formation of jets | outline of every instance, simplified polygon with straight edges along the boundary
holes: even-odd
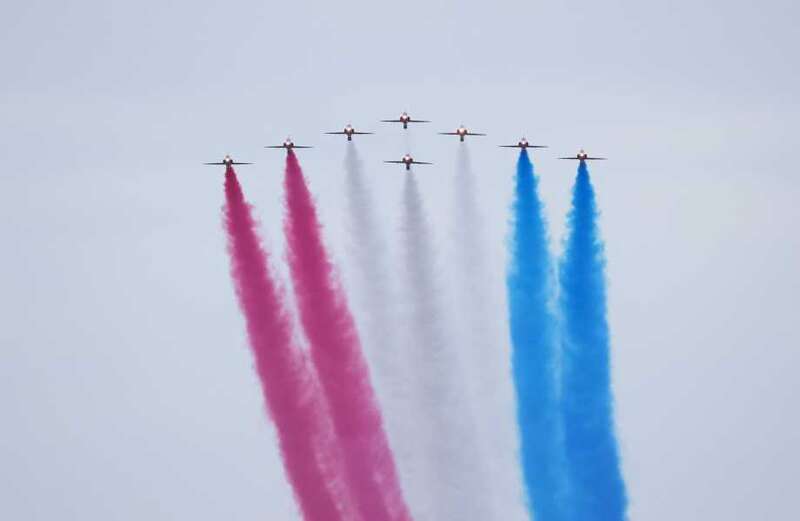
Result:
[[[397,119],[385,119],[380,121],[386,123],[401,123],[404,129],[408,128],[408,123],[430,123],[430,120],[414,119],[406,112],[402,112]],[[460,142],[464,142],[467,136],[485,136],[487,134],[469,131],[463,124],[453,131],[449,132],[440,132],[439,135],[458,136]],[[398,160],[388,160],[383,163],[398,164],[404,164],[406,170],[410,170],[412,165],[430,165],[434,163],[415,160],[410,154],[406,154]],[[324,132],[330,135],[345,135],[348,141],[352,141],[354,135],[366,135],[375,134],[371,132],[357,131],[351,124],[347,124],[341,131]],[[296,145],[291,138],[287,137],[280,145],[270,145],[264,147],[271,149],[284,149],[288,152],[295,149],[306,149],[313,148],[312,146]],[[524,136],[515,144],[498,146],[502,148],[517,148],[524,150],[531,148],[547,148],[546,145],[531,144]],[[604,160],[608,158],[590,156],[581,148],[575,156],[562,157],[558,159],[569,160],[576,160],[582,162],[596,160]],[[235,161],[227,154],[221,162],[204,163],[208,165],[249,165],[253,163]]]

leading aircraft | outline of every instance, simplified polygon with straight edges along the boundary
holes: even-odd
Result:
[[[287,152],[293,149],[303,149],[314,148],[310,146],[295,145],[291,138],[287,137],[281,145],[266,146],[263,148],[278,149],[286,149]]]
[[[544,145],[533,145],[529,143],[527,139],[524,137],[515,145],[499,145],[499,147],[510,148],[518,148],[523,149],[532,148],[548,148]]]
[[[391,119],[381,120],[381,122],[396,123],[402,123],[404,129],[408,129],[408,123],[429,123],[429,120],[424,120],[414,119],[409,116],[407,112],[402,112],[398,119]]]
[[[203,163],[206,165],[221,165],[225,166],[238,165],[250,165],[254,163],[246,162],[237,162],[233,160],[230,156],[226,154],[221,162],[215,162]]]
[[[561,157],[558,159],[573,160],[577,160],[583,163],[588,160],[605,160],[608,158],[600,157],[592,157],[587,155],[583,149],[580,149],[576,156],[568,157]]]
[[[434,163],[427,162],[423,162],[414,160],[410,154],[406,154],[399,160],[390,160],[384,161],[384,163],[405,164],[406,170],[410,170],[412,164],[428,165],[432,165]]]
[[[479,133],[475,133],[471,132],[466,128],[462,125],[453,132],[440,132],[439,135],[448,135],[459,136],[461,142],[465,142],[465,136],[484,136],[487,134]]]
[[[348,141],[352,141],[352,135],[369,135],[374,133],[372,132],[364,132],[356,131],[353,126],[349,124],[344,127],[343,131],[333,132],[326,132],[326,134],[333,135],[346,135]]]

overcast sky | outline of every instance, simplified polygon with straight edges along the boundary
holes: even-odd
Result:
[[[228,153],[257,165],[239,171],[248,198],[255,204],[267,244],[280,255],[282,152],[261,149],[290,135],[300,144],[318,145],[300,157],[325,222],[326,238],[338,259],[345,252],[343,142],[321,133],[347,124],[381,132],[358,143],[390,243],[397,238],[403,170],[380,164],[408,152],[435,165],[418,173],[436,234],[448,243],[456,142],[434,134],[462,124],[490,135],[469,143],[486,219],[494,275],[501,285],[516,152],[494,147],[525,136],[552,148],[535,155],[556,254],[560,247],[575,165],[553,159],[581,148],[612,160],[592,166],[607,246],[617,419],[633,520],[792,519],[800,515],[794,492],[800,462],[798,396],[800,247],[797,167],[799,8],[793,1],[433,2],[246,2],[90,0],[72,3],[37,0],[4,4],[0,49],[0,156],[5,167],[0,195],[0,317],[0,518],[36,520],[296,519],[265,413],[230,280],[221,223],[222,170],[199,165]],[[404,110],[435,123],[414,128],[409,138],[379,121]]]

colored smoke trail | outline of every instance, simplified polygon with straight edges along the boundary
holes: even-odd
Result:
[[[337,479],[340,465],[332,427],[326,416],[325,406],[310,365],[300,349],[293,343],[291,322],[283,305],[282,291],[272,279],[267,254],[262,247],[257,234],[257,227],[232,167],[227,165],[225,177],[226,206],[224,212],[224,221],[227,233],[232,276],[241,309],[244,313],[248,335],[267,408],[275,424],[285,469],[304,519],[308,521],[350,520],[353,516],[346,490]]]
[[[501,312],[497,308],[502,305],[495,289],[497,283],[488,263],[483,218],[477,196],[475,176],[467,143],[459,143],[454,188],[454,227],[452,231],[454,242],[453,271],[455,292],[452,307],[458,318],[458,337],[466,363],[470,395],[476,414],[478,433],[486,456],[486,474],[493,477],[485,483],[486,493],[491,494],[493,513],[492,519],[523,519],[527,517],[524,507],[520,500],[523,494],[518,459],[518,443],[514,405],[514,389],[509,377],[508,335]]]
[[[520,153],[517,166],[511,243],[511,258],[507,282],[512,346],[512,366],[514,383],[516,387],[522,468],[527,491],[529,507],[536,521],[561,521],[565,519],[563,496],[563,450],[559,438],[558,396],[556,374],[556,345],[554,333],[554,318],[549,307],[553,289],[546,225],[537,187],[538,181],[527,152],[524,148]]]
[[[411,519],[401,492],[393,458],[369,377],[369,371],[363,356],[355,324],[323,243],[315,207],[295,154],[290,150],[287,155],[285,178],[287,213],[285,228],[288,245],[288,259],[302,324],[311,345],[311,354],[330,408],[338,439],[344,454],[348,481],[359,509],[365,520],[374,521]]]
[[[428,500],[424,504],[421,519],[475,521],[492,519],[491,498],[486,492],[486,483],[490,478],[481,464],[486,458],[481,452],[475,431],[474,418],[463,371],[461,346],[451,340],[446,325],[432,242],[414,172],[410,171],[405,176],[403,214],[403,274],[404,292],[401,297],[405,306],[403,327],[405,355],[413,376],[410,386],[416,408],[410,420],[417,428],[414,434],[425,468],[414,485],[427,493]]]
[[[606,300],[603,245],[599,234],[595,196],[586,164],[581,161],[573,191],[572,208],[568,218],[568,237],[559,271],[560,289],[560,307],[564,324],[563,339],[563,395],[564,433],[570,491],[569,497],[575,520],[621,521],[625,519],[627,504],[625,485],[621,474],[617,443],[614,432],[612,395],[610,384],[610,343],[606,312]]]

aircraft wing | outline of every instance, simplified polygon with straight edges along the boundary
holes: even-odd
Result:
[[[278,149],[287,148],[283,145],[274,145],[272,146],[266,146],[263,148]]]
[[[416,161],[416,160],[411,163],[413,164],[430,165],[434,164],[433,163],[429,162]]]
[[[466,136],[467,135],[476,136],[486,136],[486,134],[484,133],[479,133],[467,132]]]
[[[208,163],[204,163],[204,165],[224,165],[227,163],[221,162],[206,162]]]
[[[344,135],[347,133],[343,131],[337,131],[335,132],[325,132],[325,134],[334,135]]]
[[[389,160],[385,160],[384,163],[402,164],[404,163],[403,161]]]
[[[421,123],[428,123],[432,121],[428,120],[410,119],[409,118],[408,122]]]
[[[402,123],[402,120],[398,119],[386,119],[382,120],[379,121],[383,122],[389,122],[398,123]]]
[[[306,146],[294,145],[293,148],[300,149],[307,149],[314,148],[311,146]]]
[[[251,165],[254,163],[244,162],[233,162],[229,163],[221,162],[211,162],[209,163],[204,163],[204,165],[218,165],[223,166],[228,164],[235,165]]]
[[[456,132],[441,132],[438,134],[443,135],[460,135]]]
[[[375,134],[372,132],[366,132],[354,131],[353,134],[356,135],[368,135]]]
[[[608,158],[598,157],[587,157],[584,159],[589,160],[605,160]]]

